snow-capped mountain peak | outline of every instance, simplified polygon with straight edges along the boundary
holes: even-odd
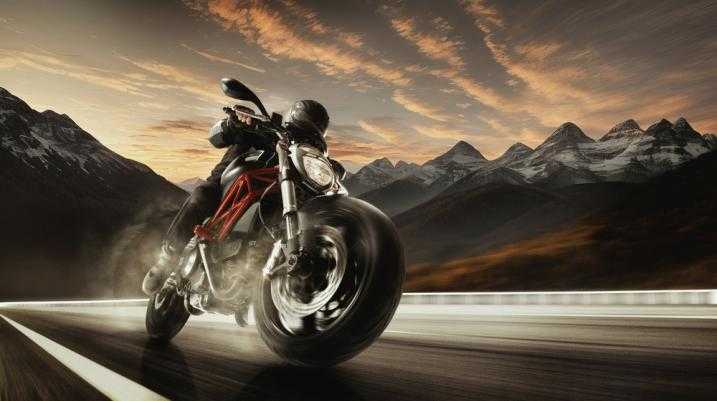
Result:
[[[710,148],[710,149],[717,150],[717,135],[708,133],[708,134],[703,135],[703,138],[707,143]]]
[[[485,157],[474,147],[468,143],[462,140],[457,143],[445,153],[425,163],[425,165],[434,166],[443,166],[449,164],[457,164],[461,165],[487,161]]]
[[[536,150],[539,150],[549,146],[562,145],[566,145],[570,146],[582,143],[591,143],[595,141],[586,135],[577,125],[571,122],[566,122],[556,129]]]
[[[669,120],[663,118],[658,122],[651,125],[645,131],[646,134],[655,136],[654,135],[657,133],[664,130],[671,129],[672,129],[673,125]]]
[[[693,129],[684,117],[681,117],[677,119],[673,125],[673,127],[676,131],[687,130],[693,130]]]
[[[509,156],[511,157],[516,156],[521,156],[534,151],[533,149],[526,145],[520,142],[514,144],[505,151],[501,158]]]
[[[636,130],[641,130],[641,129],[638,123],[633,119],[629,119],[617,124],[609,131],[608,130],[608,134],[621,131]]]
[[[506,165],[517,160],[523,159],[535,150],[522,143],[519,142],[512,145],[497,159],[494,162],[499,165]]]
[[[373,161],[367,165],[372,167],[384,170],[390,170],[394,169],[394,166],[388,158],[384,157],[384,158],[377,159]]]
[[[48,110],[39,113],[22,100],[0,87],[0,159],[8,180],[23,183],[19,185],[15,184],[13,190],[31,197],[48,200],[48,204],[70,200],[73,205],[96,205],[99,199],[103,199],[103,207],[108,210],[135,207],[128,204],[154,194],[173,201],[184,195],[180,190],[143,164],[126,158],[107,148],[89,133],[80,128],[69,116]]]
[[[461,140],[454,145],[446,154],[449,155],[461,155],[479,159],[485,160],[485,157],[472,145],[465,141]]]
[[[673,124],[664,119],[652,125],[644,132],[635,120],[629,119],[614,126],[598,142],[589,137],[574,123],[566,122],[556,129],[541,145],[534,149],[519,143],[512,145],[505,153],[495,160],[486,160],[479,151],[465,141],[460,141],[445,153],[419,166],[408,169],[409,164],[400,162],[390,169],[376,173],[377,169],[368,165],[351,179],[365,181],[373,190],[401,178],[415,178],[427,187],[426,191],[429,195],[439,193],[461,181],[461,187],[479,185],[495,180],[514,184],[521,182],[515,174],[519,174],[525,183],[539,183],[557,187],[575,184],[605,181],[623,181],[632,182],[643,181],[694,158],[717,147],[717,137],[710,134],[702,135],[693,129],[683,117]],[[355,193],[362,185],[346,185]],[[386,160],[372,163],[388,167],[390,163]],[[384,172],[402,170],[400,174]]]
[[[675,123],[672,128],[675,131],[679,138],[689,142],[703,143],[704,139],[702,135],[693,129],[684,117],[680,117]]]
[[[644,131],[640,127],[638,123],[633,119],[629,119],[616,125],[607,132],[599,141],[602,142],[614,139],[629,137],[633,137],[644,134]]]
[[[37,169],[60,169],[72,166],[78,173],[100,176],[122,172],[152,172],[147,166],[120,156],[104,146],[98,140],[78,126],[69,116],[49,110],[38,112],[34,110],[26,103],[3,88],[0,92],[0,128],[3,132],[0,142],[0,150],[7,151],[27,165]]]

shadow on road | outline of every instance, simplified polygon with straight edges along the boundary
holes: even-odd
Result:
[[[143,385],[171,399],[195,399],[197,395],[192,373],[188,366],[183,353],[179,348],[171,344],[158,344],[148,341],[145,346],[142,356],[141,365],[141,376]]]
[[[360,401],[365,400],[352,387],[349,377],[344,377],[340,368],[326,369],[313,369],[288,366],[273,366],[264,369],[251,379],[241,390],[234,399],[238,400],[283,400],[306,401],[311,400],[315,401],[332,400]]]
[[[146,342],[142,356],[141,365],[141,381],[143,385],[162,395],[174,400],[216,399],[218,389],[221,395],[221,399],[242,401],[249,400],[266,400],[321,401],[325,400],[364,401],[363,397],[356,393],[350,382],[350,376],[339,368],[327,369],[318,369],[302,368],[285,365],[276,365],[263,368],[245,384],[237,387],[235,392],[223,392],[219,389],[205,388],[201,391],[196,388],[195,379],[181,349],[171,344],[159,344]],[[202,384],[211,386],[211,382]],[[226,371],[221,374],[232,374]]]

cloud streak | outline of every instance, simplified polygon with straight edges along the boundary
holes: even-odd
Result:
[[[181,47],[185,48],[193,53],[201,56],[211,61],[223,63],[233,65],[239,66],[250,70],[256,72],[264,74],[267,70],[260,68],[256,67],[219,56],[212,54],[208,52],[195,49],[185,44],[181,44]]]
[[[393,92],[392,99],[393,101],[402,106],[407,110],[436,121],[445,122],[449,120],[450,116],[442,112],[437,108],[432,107],[418,100],[414,97],[410,95],[404,90],[398,89]]]
[[[237,2],[226,0],[211,0],[206,5],[206,11],[220,22],[225,29],[238,31],[248,40],[258,45],[273,56],[313,63],[324,75],[340,77],[349,80],[354,79],[356,74],[361,73],[388,84],[398,86],[407,86],[412,82],[402,70],[385,66],[350,49],[346,49],[337,44],[314,40],[302,34],[287,22],[283,16],[262,3],[253,1]],[[314,29],[316,34],[316,23],[314,25]]]

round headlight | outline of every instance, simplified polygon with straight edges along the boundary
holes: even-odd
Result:
[[[315,157],[307,155],[303,157],[303,164],[307,177],[319,187],[325,187],[330,185],[334,180],[334,172],[332,166],[325,160]]]

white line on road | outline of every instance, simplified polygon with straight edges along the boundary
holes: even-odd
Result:
[[[141,385],[130,380],[65,347],[0,314],[6,321],[68,368],[110,399],[115,400],[134,400],[138,401],[163,400],[167,399]]]

